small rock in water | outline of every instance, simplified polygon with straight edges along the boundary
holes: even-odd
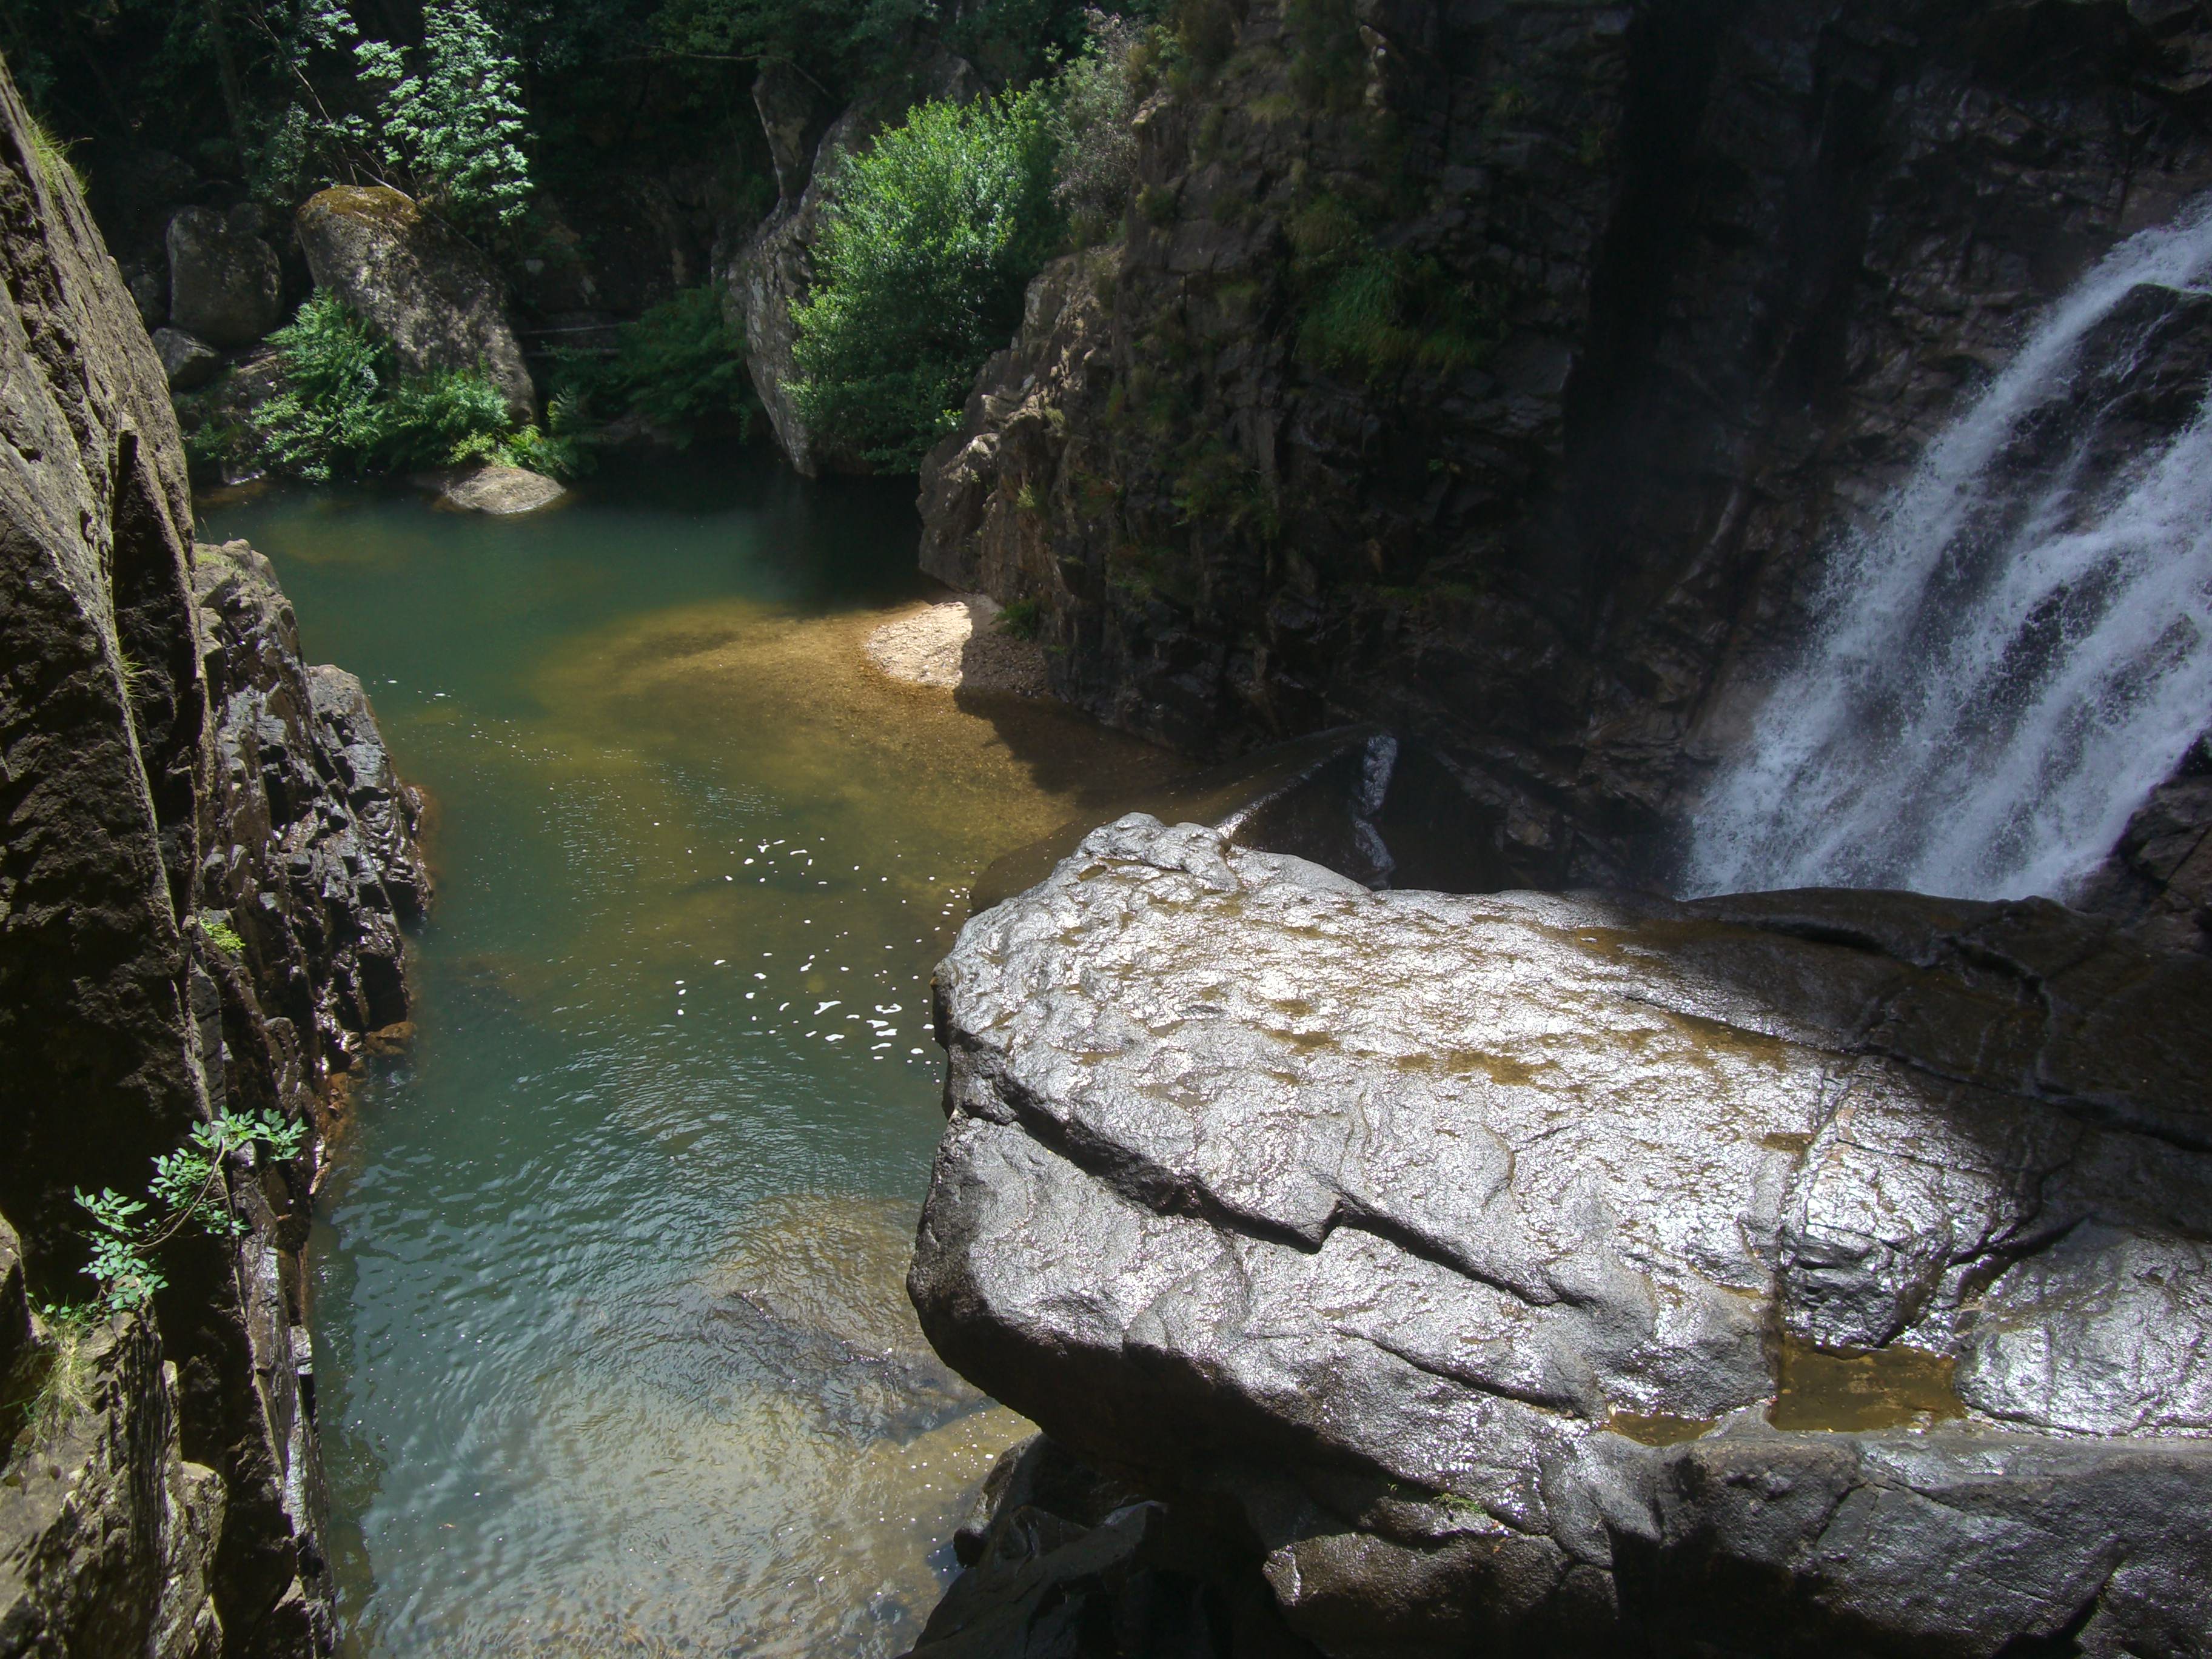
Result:
[[[416,482],[436,491],[442,504],[456,509],[503,516],[533,512],[566,498],[569,492],[556,481],[520,467],[493,465],[427,475]]]

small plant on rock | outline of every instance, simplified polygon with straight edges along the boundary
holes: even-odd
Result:
[[[90,1308],[91,1316],[128,1313],[147,1304],[168,1283],[155,1257],[160,1249],[190,1225],[222,1240],[242,1237],[248,1228],[232,1204],[227,1164],[232,1156],[261,1146],[279,1161],[298,1156],[304,1140],[305,1127],[268,1112],[220,1115],[214,1121],[197,1124],[178,1150],[155,1158],[147,1199],[129,1197],[107,1188],[94,1196],[76,1191],[76,1200],[91,1219],[92,1256],[85,1270],[100,1287]]]

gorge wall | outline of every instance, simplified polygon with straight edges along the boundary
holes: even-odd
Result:
[[[1434,760],[1495,859],[1497,884],[1668,879],[1680,850],[1671,836],[1796,635],[1824,545],[1865,516],[2048,301],[2122,234],[2169,217],[2212,180],[2204,97],[2212,36],[2197,9],[2102,4],[1684,0],[1650,5],[1224,1],[1186,14],[1187,58],[1142,111],[1137,198],[1121,240],[1060,259],[1035,283],[1020,337],[985,369],[961,428],[923,471],[924,567],[951,584],[1039,605],[1058,691],[1115,724],[1210,756],[1352,718],[1384,720]],[[2103,884],[2137,910],[2166,903],[2165,878],[2136,859]],[[2165,821],[2130,830],[2130,847],[2175,838]]]
[[[229,1179],[245,1233],[233,1243],[183,1233],[161,1249],[169,1287],[145,1310],[93,1325],[77,1351],[84,1372],[76,1409],[35,1415],[27,1407],[66,1346],[52,1306],[88,1300],[88,1238],[76,1191],[144,1193],[154,1159],[216,1112],[269,1110],[326,1126],[333,1079],[353,1066],[368,1034],[406,1016],[400,919],[422,911],[428,884],[413,842],[414,804],[393,776],[358,681],[302,662],[291,614],[265,562],[246,546],[194,550],[183,455],[160,361],[65,163],[37,144],[14,85],[0,73],[0,1655],[295,1655],[328,1650],[334,1640],[301,1260],[320,1151],[315,1133],[295,1163],[234,1161]]]

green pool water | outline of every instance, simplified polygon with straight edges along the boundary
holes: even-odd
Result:
[[[966,885],[983,864],[1085,811],[1103,814],[1170,775],[1166,759],[1045,706],[895,685],[865,662],[867,633],[919,594],[910,485],[803,483],[754,454],[723,454],[591,482],[573,505],[511,522],[439,512],[409,496],[283,491],[205,513],[202,539],[249,538],[281,571],[308,655],[362,676],[402,774],[428,793],[435,909],[415,950],[416,1030],[370,1066],[347,1107],[311,1250],[318,1395],[347,1650],[364,1655],[894,1654],[912,1641],[949,1565],[940,1544],[993,1455],[1025,1428],[933,1367],[903,1308],[899,1282],[939,1116],[940,1057],[927,1030],[928,974],[966,913]]]

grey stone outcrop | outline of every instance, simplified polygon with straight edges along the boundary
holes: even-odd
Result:
[[[187,1658],[327,1654],[336,1642],[319,1455],[308,1389],[301,1264],[331,1074],[353,1064],[363,1028],[405,1016],[398,919],[423,896],[409,804],[392,775],[357,682],[301,663],[291,621],[265,566],[241,550],[195,561],[183,453],[162,363],[67,171],[40,165],[15,87],[0,70],[0,366],[10,441],[0,448],[0,1345],[9,1389],[0,1412],[0,1652]],[[87,1243],[76,1191],[144,1192],[153,1160],[223,1108],[275,1111],[311,1126],[301,1158],[232,1171],[232,1204],[246,1231],[234,1242],[184,1233],[161,1247],[169,1288],[156,1307],[92,1332],[84,1402],[44,1425],[23,1422],[15,1386],[48,1376],[65,1344],[28,1307],[85,1298]]]
[[[398,365],[407,374],[477,368],[496,386],[519,419],[535,414],[536,393],[518,340],[505,313],[499,280],[483,255],[406,196],[389,186],[331,186],[310,198],[296,216],[300,240],[317,288],[331,291],[390,340]]]
[[[932,1341],[953,1365],[1096,1467],[1133,1471],[1150,1498],[1234,1510],[1285,1619],[1332,1656],[1462,1652],[1486,1639],[1526,1652],[1985,1653],[2064,1638],[2085,1655],[2212,1652],[2212,1316],[2202,1221],[2212,1210],[2212,963],[2042,902],[1980,905],[1886,894],[1785,894],[1690,904],[1595,895],[1376,893],[1316,866],[1137,816],[1095,831],[1046,884],[972,921],[938,975],[949,1111],[909,1285]]]
[[[188,392],[207,385],[221,374],[223,365],[222,356],[200,338],[181,330],[165,326],[154,329],[150,335],[172,391]]]
[[[258,233],[258,212],[249,205],[242,212],[228,215],[200,206],[182,208],[171,219],[165,236],[170,270],[168,319],[174,327],[221,348],[252,346],[283,320],[283,279],[277,254]]]
[[[2201,15],[2111,7],[1783,0],[1725,12],[1587,3],[1364,7],[1335,58],[1313,48],[1304,4],[1253,0],[1209,10],[1224,38],[1152,89],[1135,121],[1138,190],[1114,240],[1040,274],[1016,345],[984,368],[960,428],[922,467],[925,566],[951,586],[1036,605],[1056,696],[1111,723],[1208,759],[1347,720],[1375,719],[1443,757],[1466,830],[1523,886],[1666,882],[1673,836],[1786,659],[1829,541],[1864,526],[1946,421],[2100,252],[2212,189],[2212,143],[2188,109],[2203,94],[2212,33]],[[1334,283],[1355,277],[1388,294],[1395,326],[1334,344],[1312,325]],[[2177,357],[2176,397],[2144,413],[2144,435],[2174,433],[2192,418],[2206,385],[2203,349]],[[2141,96],[2146,121],[2122,136],[2108,110]]]

